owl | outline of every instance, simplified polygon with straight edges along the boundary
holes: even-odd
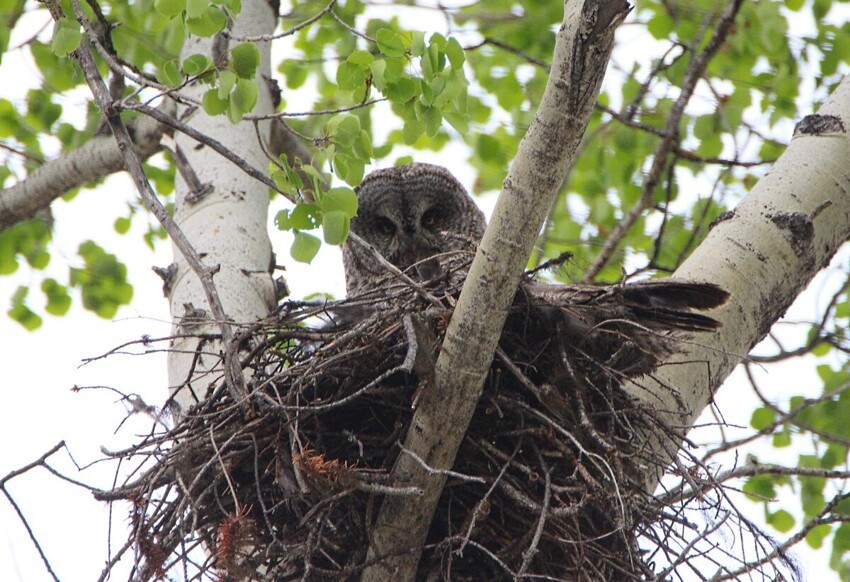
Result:
[[[425,282],[437,278],[442,274],[438,255],[454,251],[474,251],[483,234],[486,225],[483,214],[457,179],[444,167],[423,163],[413,163],[408,165],[378,170],[369,174],[356,189],[359,201],[358,214],[351,220],[351,231],[368,243],[389,262],[416,280]],[[347,292],[351,296],[375,287],[386,280],[387,270],[370,251],[349,240],[342,249]]]
[[[554,373],[562,364],[557,346],[551,342],[556,337],[570,352],[583,354],[587,359],[602,364],[622,377],[634,377],[649,373],[667,356],[677,351],[682,338],[695,332],[710,332],[721,324],[709,316],[694,312],[718,307],[727,301],[730,294],[715,284],[667,279],[604,286],[551,284],[525,277],[521,281],[503,333],[503,341],[531,354],[550,352],[558,357],[547,366],[547,377],[566,377],[568,372]],[[440,260],[445,253],[475,250],[486,226],[483,214],[459,182],[445,168],[425,163],[414,164],[374,171],[358,185],[359,211],[351,223],[351,230],[389,262],[415,280],[425,283],[441,279],[446,262]],[[382,289],[388,281],[386,268],[371,250],[350,240],[345,243],[343,254],[348,296]],[[459,287],[466,272],[462,269],[452,274],[450,287]]]

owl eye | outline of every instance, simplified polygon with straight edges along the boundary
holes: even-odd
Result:
[[[387,236],[392,235],[396,232],[396,227],[394,223],[389,219],[384,217],[377,217],[375,223],[375,228],[379,233]]]
[[[422,225],[427,228],[431,228],[435,226],[439,221],[442,216],[441,212],[435,208],[431,208],[424,213],[421,220]]]

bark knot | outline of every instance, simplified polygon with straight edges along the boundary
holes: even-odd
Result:
[[[842,134],[846,133],[845,125],[840,117],[833,115],[828,115],[813,114],[803,117],[795,127],[793,136],[804,135],[829,135]]]
[[[811,248],[812,240],[814,236],[814,226],[810,217],[804,213],[796,212],[790,213],[777,213],[769,216],[770,220],[781,230],[783,235],[789,243],[797,257],[802,256],[805,252]]]

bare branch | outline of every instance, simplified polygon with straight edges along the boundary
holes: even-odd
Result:
[[[702,77],[710,61],[724,43],[731,30],[743,0],[730,0],[716,25],[713,35],[703,50],[695,55],[689,66],[682,83],[680,95],[673,106],[662,134],[663,138],[653,154],[653,162],[644,183],[641,197],[632,209],[618,224],[606,241],[593,264],[585,272],[583,282],[589,282],[602,270],[616,250],[619,244],[637,220],[652,202],[653,194],[667,163],[667,157],[677,146],[679,124],[687,104],[691,98],[698,82]]]
[[[223,308],[212,277],[218,267],[210,268],[204,265],[200,257],[174,220],[168,213],[150,186],[139,158],[135,152],[132,140],[126,126],[121,119],[85,41],[73,54],[75,60],[79,63],[98,106],[101,110],[114,136],[127,168],[136,186],[143,201],[164,227],[175,244],[181,251],[201,282],[212,313],[222,332],[222,338],[225,348],[225,371],[228,389],[236,402],[246,402],[244,397],[247,392],[238,357],[234,347],[234,336],[232,325]],[[86,19],[77,0],[72,0],[78,20],[82,21]],[[61,15],[61,9],[56,3],[48,3],[54,18]]]
[[[0,230],[34,217],[38,211],[48,208],[53,201],[71,190],[125,169],[123,154],[116,146],[111,134],[94,137],[77,149],[63,154],[39,167],[24,180],[0,192]],[[160,141],[167,128],[148,116],[142,116],[126,125],[138,158],[145,160],[161,150]],[[166,117],[171,117],[176,109],[174,102],[167,99],[156,111]]]

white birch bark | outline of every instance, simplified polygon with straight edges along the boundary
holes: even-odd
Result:
[[[41,210],[48,208],[53,201],[72,189],[125,169],[124,156],[116,146],[114,136],[108,132],[93,138],[77,149],[44,163],[24,179],[10,187],[0,191],[0,230],[10,227],[21,221],[32,218]],[[128,124],[138,156],[144,161],[160,149],[160,140],[165,130],[155,120],[142,115],[135,122]],[[170,102],[161,109],[169,113],[174,110]]]
[[[669,425],[684,431],[690,428],[711,399],[715,391],[744,357],[768,332],[820,269],[826,267],[838,248],[850,235],[850,138],[845,131],[850,125],[850,79],[844,79],[815,117],[803,118],[787,150],[727,219],[716,224],[706,239],[673,275],[679,279],[712,281],[733,293],[730,302],[711,314],[724,324],[717,333],[700,336],[678,360],[691,363],[664,366],[656,376],[660,382],[641,382],[642,386],[632,385],[633,392],[664,414]],[[665,440],[659,443],[672,459],[682,444],[677,441]],[[648,468],[648,486],[653,489],[664,467]]]
[[[270,272],[272,253],[267,228],[269,195],[266,187],[206,147],[201,147],[190,138],[178,133],[175,139],[201,183],[212,185],[214,189],[196,202],[187,201],[188,187],[178,173],[174,218],[209,268],[219,267],[213,279],[226,314],[235,323],[251,323],[268,314],[275,304],[274,288]],[[188,266],[180,252],[174,248],[176,269],[171,284],[170,301],[174,338],[168,363],[169,383],[175,394],[175,402],[184,410],[202,398],[210,384],[221,378],[220,367],[212,373],[205,373],[220,362],[221,342],[201,341],[197,336],[201,334],[218,334],[219,326],[210,319],[193,320],[185,317],[198,308],[210,313],[200,281]],[[186,118],[187,123],[236,152],[256,168],[263,170],[268,162],[258,142],[258,135],[267,142],[269,135],[269,122],[260,122],[256,132],[253,122],[244,122],[234,125],[224,116],[210,117],[198,108]],[[265,0],[249,0],[244,3],[231,31],[235,35],[259,35],[273,33],[276,18]],[[261,61],[257,74],[259,98],[253,113],[262,114],[272,112],[271,96],[262,77],[270,77],[270,50],[268,42],[257,42]],[[191,37],[185,43],[182,53],[183,58],[196,53],[212,55],[214,39]],[[210,86],[197,85],[187,91],[198,100]],[[230,48],[238,43],[230,40]]]

